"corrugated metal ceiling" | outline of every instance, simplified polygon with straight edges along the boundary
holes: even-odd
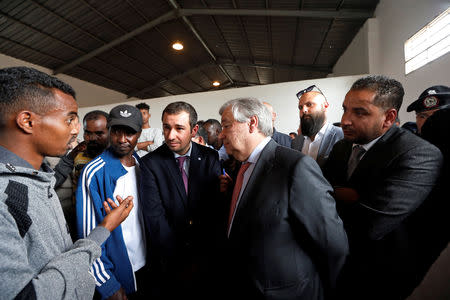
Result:
[[[217,80],[221,82],[220,88],[227,88],[326,77],[366,19],[372,15],[379,0],[303,0],[214,0],[110,0],[106,1],[92,0],[10,0],[0,2],[0,52],[77,78],[139,98],[147,98],[212,90],[212,81]],[[181,41],[184,45],[183,51],[177,52],[170,47],[174,41]]]

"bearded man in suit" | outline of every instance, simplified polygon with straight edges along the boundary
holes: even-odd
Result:
[[[313,85],[297,93],[299,101],[298,105],[300,118],[301,136],[299,135],[292,143],[292,148],[300,151],[316,160],[320,167],[322,168],[326,161],[335,143],[343,138],[343,133],[341,128],[327,122],[326,114],[329,104],[326,98],[317,86]]]

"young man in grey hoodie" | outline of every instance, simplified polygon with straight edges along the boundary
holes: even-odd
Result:
[[[119,207],[108,198],[109,205],[104,201],[105,220],[85,238],[72,243],[59,201],[53,187],[55,183],[54,172],[43,161],[44,156],[62,156],[69,150],[69,145],[78,134],[78,126],[76,126],[77,106],[73,89],[62,81],[34,69],[23,67],[0,69],[0,242],[0,293],[2,299],[91,299],[94,291],[95,283],[90,271],[93,261],[100,257],[102,244],[110,234],[128,215],[133,206],[132,198],[119,199]]]

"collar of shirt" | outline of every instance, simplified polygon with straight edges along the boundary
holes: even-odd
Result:
[[[317,140],[321,140],[321,139],[324,135],[328,128],[329,124],[330,123],[326,122],[325,123],[316,135],[314,141],[311,141],[310,137],[305,136],[305,139],[310,141],[311,142],[315,142]]]
[[[319,150],[321,143],[321,141],[323,138],[330,125],[327,121],[325,123],[320,130],[316,135],[313,142],[310,138],[311,137],[305,137],[305,140],[302,149],[302,153],[303,153],[310,156],[314,159],[316,160],[318,155]]]
[[[267,137],[258,144],[252,152],[246,162],[248,162],[254,164],[257,162],[264,147],[268,144],[271,139],[270,135],[269,137]]]
[[[267,137],[258,144],[252,152],[246,162],[250,163],[250,165],[243,175],[243,183],[240,194],[238,200],[241,196],[243,191],[244,190],[251,175],[260,156],[262,151],[266,145],[270,142],[271,138],[271,136]]]
[[[254,169],[255,165],[259,158],[262,151],[266,145],[270,142],[271,138],[271,136],[267,137],[258,144],[252,152],[246,162],[250,162],[250,165],[243,175],[243,181],[241,189],[238,197],[237,204],[238,205],[244,190]],[[234,216],[233,214],[233,218],[234,220]]]
[[[383,135],[384,137],[384,134],[376,138],[368,143],[362,145],[360,144],[355,144],[355,142],[352,146],[352,150],[356,145],[359,145],[363,147],[366,151],[364,153],[361,157],[360,159],[362,159],[367,152]]]
[[[192,142],[190,142],[189,149],[184,155],[180,155],[174,152],[173,153],[176,160],[178,157],[185,156],[189,158],[185,160],[183,165],[183,169],[185,170],[187,176],[189,177],[189,175],[190,159],[192,148]]]
[[[27,168],[34,169],[32,165],[22,158],[18,156],[14,153],[7,149],[2,146],[0,146],[0,162],[6,164],[8,163],[14,166],[22,167]]]

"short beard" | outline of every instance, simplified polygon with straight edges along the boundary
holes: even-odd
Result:
[[[304,115],[301,119],[301,129],[302,135],[309,137],[315,136],[320,130],[324,124],[326,119],[325,112],[321,111],[320,112]],[[309,119],[304,117],[309,116]]]
[[[105,149],[99,145],[97,144],[88,144],[85,152],[88,157],[93,158],[94,158],[101,154]]]

